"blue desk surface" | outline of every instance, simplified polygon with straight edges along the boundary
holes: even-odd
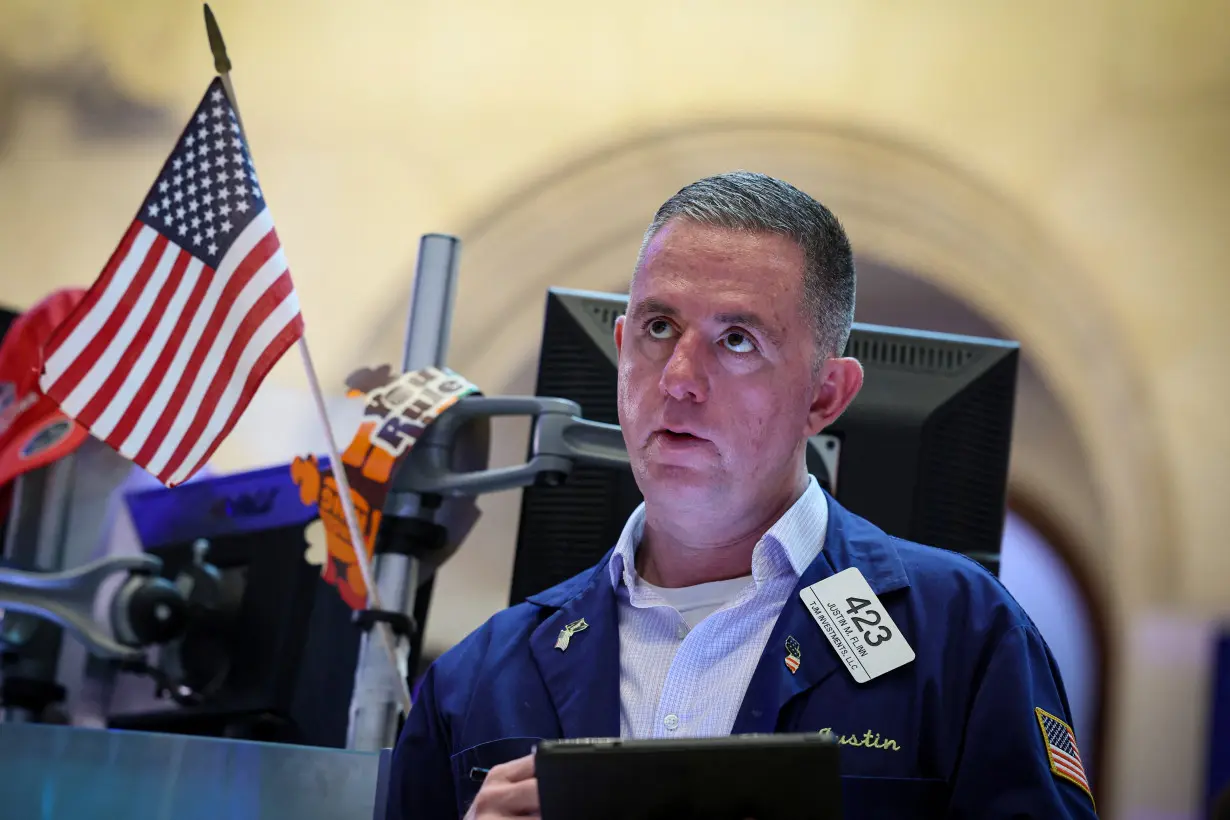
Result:
[[[23,724],[0,724],[0,817],[27,820],[78,820],[82,818],[124,818],[128,820],[195,820],[289,818],[300,820],[370,820],[373,813],[380,755],[372,753],[170,735]]]

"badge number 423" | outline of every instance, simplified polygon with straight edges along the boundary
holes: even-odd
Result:
[[[887,611],[857,568],[850,568],[801,590],[800,596],[822,632],[832,645],[842,663],[857,682],[864,683],[914,660],[915,654]]]

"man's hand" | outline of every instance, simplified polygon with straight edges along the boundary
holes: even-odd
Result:
[[[534,775],[534,759],[532,754],[494,767],[490,770],[466,815],[465,820],[495,820],[512,817],[539,817],[539,801],[537,781]]]

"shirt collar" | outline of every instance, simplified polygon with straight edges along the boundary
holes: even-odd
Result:
[[[758,544],[753,554],[752,573],[758,583],[783,554],[788,567],[797,576],[801,576],[821,552],[825,540],[828,521],[828,503],[814,476],[809,476],[809,483],[804,493],[769,529]],[[608,566],[611,583],[616,590],[623,584],[631,590],[636,584],[635,552],[643,536],[645,513],[643,501],[628,518],[617,542]]]

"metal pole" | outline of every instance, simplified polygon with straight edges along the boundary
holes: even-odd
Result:
[[[3,555],[17,568],[53,573],[65,569],[65,549],[77,454],[72,453],[57,461],[20,476],[16,480]],[[0,644],[6,649],[0,665],[0,679],[25,683],[27,689],[49,699],[54,697],[62,647],[63,630],[50,621],[18,612],[0,613]],[[43,716],[25,705],[4,702],[0,722],[40,722]]]
[[[402,364],[403,372],[434,366],[445,366],[456,284],[460,242],[458,238],[440,234],[428,234],[421,237]],[[399,702],[387,696],[388,687],[383,685],[381,677],[387,673],[387,664],[383,664],[371,642],[372,634],[368,631],[361,638],[347,742],[348,750],[375,751],[393,746],[396,742]],[[409,556],[397,554],[374,555],[373,572],[380,598],[387,610],[404,613],[413,619],[420,578],[418,562]],[[409,509],[417,499],[395,499],[391,497],[387,503],[398,505],[397,514],[408,515],[418,511]],[[403,670],[408,676],[414,670]]]
[[[426,234],[421,238],[402,363],[403,373],[431,366],[442,367],[446,364],[461,240],[456,237],[440,234]]]

